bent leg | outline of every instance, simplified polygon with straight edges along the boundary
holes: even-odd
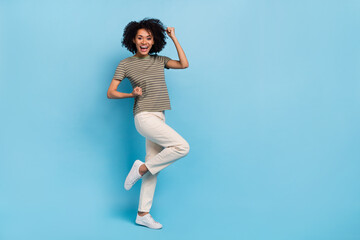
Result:
[[[175,161],[187,155],[190,148],[188,142],[173,129],[165,123],[165,115],[161,112],[141,112],[135,116],[135,125],[138,132],[147,139],[165,148],[160,152],[154,156],[150,157],[150,159],[145,163],[150,173],[154,175]]]

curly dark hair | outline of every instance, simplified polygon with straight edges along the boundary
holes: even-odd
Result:
[[[154,40],[154,43],[152,47],[149,52],[150,53],[157,53],[161,51],[164,47],[166,44],[165,38],[167,37],[165,33],[166,30],[163,24],[160,20],[152,18],[145,18],[139,22],[133,21],[127,24],[124,30],[123,35],[122,45],[126,47],[130,52],[135,53],[137,52],[136,46],[133,42],[133,40],[136,36],[137,33],[139,29],[145,29],[148,31],[150,31],[153,36]]]

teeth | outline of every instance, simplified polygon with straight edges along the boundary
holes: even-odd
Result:
[[[144,46],[140,46],[140,48],[147,49],[149,47]]]

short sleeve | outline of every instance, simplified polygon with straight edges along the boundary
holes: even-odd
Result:
[[[170,68],[166,67],[167,62],[170,60],[172,60],[172,59],[166,56],[159,56],[161,60],[164,65],[164,68],[168,69]]]
[[[126,76],[125,66],[124,61],[121,61],[118,65],[115,71],[115,73],[113,79],[119,80],[122,81]]]

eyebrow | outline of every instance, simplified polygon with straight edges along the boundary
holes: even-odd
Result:
[[[148,37],[153,37],[150,35],[148,35]],[[137,36],[141,36],[143,35],[139,35]]]

